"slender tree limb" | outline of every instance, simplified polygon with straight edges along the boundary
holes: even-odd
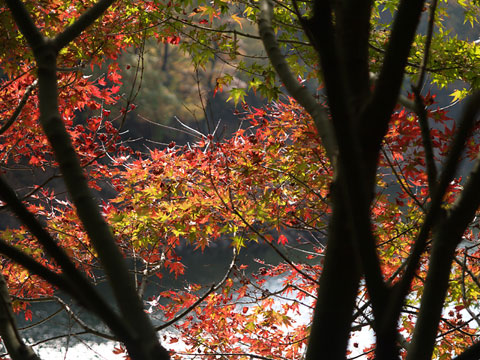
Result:
[[[261,11],[258,23],[259,33],[270,61],[275,70],[289,93],[297,102],[305,108],[308,113],[312,116],[329,158],[332,163],[336,152],[336,146],[334,142],[333,131],[325,109],[317,102],[307,88],[301,85],[291,72],[283,54],[281,52],[279,47],[272,27],[273,7],[269,0],[263,0],[260,5]]]
[[[478,360],[480,357],[480,342],[478,342],[471,346],[461,354],[452,359],[454,360]]]
[[[233,213],[254,233],[259,237],[266,243],[285,261],[297,272],[305,278],[315,283],[319,282],[313,278],[309,275],[300,269],[285,255],[265,237],[262,233],[246,220],[244,216],[236,209],[231,200],[230,203],[231,203],[230,207],[220,194],[215,184],[213,179],[211,177],[211,184],[213,187],[215,192],[222,203],[225,207],[227,209]]]
[[[425,0],[402,0],[399,5],[395,18],[389,42],[382,67],[375,85],[375,89],[368,105],[365,110],[362,122],[369,125],[363,127],[364,130],[362,136],[364,149],[373,156],[378,153],[378,148],[380,145],[387,128],[391,113],[397,101],[403,79],[404,71],[417,27],[424,4]]]
[[[15,22],[23,35],[34,52],[35,53],[36,49],[44,44],[44,38],[40,31],[37,28],[34,22],[25,6],[21,0],[5,0],[5,2],[9,8],[14,18]]]
[[[363,109],[370,94],[369,67],[369,40],[371,15],[373,0],[345,0],[332,2],[335,10],[335,20],[336,40],[341,46],[337,46],[339,55],[338,58],[345,74],[345,93],[347,96],[345,103],[350,112],[355,127],[364,125],[359,124],[361,109]],[[325,70],[330,72],[330,68]]]
[[[463,273],[467,273],[473,282],[474,282],[478,289],[480,289],[480,282],[476,275],[469,269],[466,263],[466,259],[465,261],[462,261],[456,257],[455,256],[454,260],[462,269],[462,277],[464,277]],[[470,314],[477,322],[477,323],[480,328],[480,319],[477,320],[477,316],[472,316],[474,315]],[[462,281],[464,281],[463,278]]]
[[[75,266],[62,248],[58,246],[56,242],[35,217],[23,204],[18,198],[15,193],[0,175],[0,197],[9,206],[12,211],[37,239],[47,252],[63,270],[65,275],[88,297],[92,297],[97,303],[101,303],[104,308],[108,308],[105,302],[96,291],[91,284]]]
[[[25,268],[31,273],[39,276],[52,285],[74,296],[78,295],[74,288],[73,289],[71,283],[60,274],[54,272],[48,269],[31,257],[12,245],[0,238],[0,253],[4,255]],[[82,301],[83,297],[80,296],[79,302],[87,308],[89,308]]]
[[[464,145],[473,126],[479,109],[480,97],[480,92],[473,94],[467,103],[454,138],[451,144],[449,154],[432,196],[430,205],[419,233],[411,251],[406,268],[401,280],[395,286],[395,294],[392,298],[394,305],[395,311],[400,311],[405,297],[408,292],[412,280],[418,267],[421,256],[425,249],[432,227],[442,219],[442,208],[443,198],[448,187],[455,174]]]
[[[434,23],[437,4],[437,0],[433,0],[430,5],[428,26],[425,44],[424,54],[420,68],[420,73],[416,85],[412,87],[415,97],[415,110],[417,114],[422,136],[422,140],[425,152],[425,157],[430,194],[431,196],[436,183],[437,171],[433,151],[433,146],[432,144],[426,108],[423,100],[421,96],[421,91],[426,73],[433,33]]]
[[[4,276],[0,272],[0,335],[7,350],[12,360],[41,360],[35,353],[30,346],[26,345],[19,333],[12,307],[10,296]]]
[[[123,318],[130,328],[129,334],[134,336],[119,336],[124,340],[131,356],[149,359],[169,359],[168,352],[161,346],[151,323],[143,309],[143,305],[135,290],[135,285],[108,225],[100,214],[99,208],[90,191],[77,155],[59,112],[56,70],[57,66],[56,62],[59,49],[63,47],[102,14],[111,2],[107,1],[100,1],[83,15],[73,24],[53,40],[42,40],[41,46],[34,45],[32,33],[38,33],[30,19],[24,7],[19,7],[19,1],[10,0],[16,22],[24,21],[31,26],[22,26],[21,30],[25,36],[31,39],[30,44],[33,48],[38,70],[40,123],[50,143],[63,175],[68,190],[77,211],[78,216],[99,256],[113,290]]]
[[[464,260],[463,262],[459,261],[458,257],[456,256],[455,255],[454,260],[461,268],[461,281],[462,301],[465,308],[465,309],[471,317],[477,323],[477,327],[480,327],[480,319],[477,314],[475,314],[473,310],[470,307],[469,300],[468,302],[465,283],[466,279],[466,274],[470,275],[471,271],[468,270],[466,257],[466,253],[464,253]],[[479,280],[475,281],[474,279],[475,284],[477,284]]]
[[[222,29],[218,29],[204,26],[200,25],[190,22],[184,20],[176,16],[173,20],[177,21],[187,26],[206,31],[213,33],[228,34],[232,34],[243,37],[257,40],[261,40],[261,37],[256,35],[243,32],[236,30]],[[300,40],[290,39],[278,39],[277,42],[282,43],[293,44],[303,46],[308,46],[308,47],[312,46],[311,44]],[[250,57],[247,54],[246,57]],[[158,24],[154,25],[157,26]]]
[[[0,135],[4,134],[13,124],[16,120],[20,114],[27,102],[33,90],[36,86],[37,85],[37,81],[35,80],[32,84],[27,87],[25,92],[16,108],[14,112],[5,123],[4,123],[0,129]]]
[[[347,83],[346,81],[345,64],[341,61],[339,51],[339,41],[333,19],[331,1],[315,1],[313,8],[313,16],[309,19],[301,18],[301,23],[310,41],[314,46],[319,56],[321,68],[321,75],[325,84],[325,90],[329,107],[329,111],[332,118],[332,122],[337,122],[345,125],[349,120],[349,113],[353,109],[348,109],[347,105],[348,101]]]
[[[63,310],[67,312],[70,317],[77,323],[87,332],[94,335],[105,339],[117,341],[119,340],[118,338],[110,334],[105,333],[93,328],[86,324],[83,320],[78,317],[68,304],[64,302],[61,298],[57,297],[55,297],[55,299],[60,305],[63,309]]]
[[[30,344],[28,344],[32,347],[38,346],[47,342],[56,340],[61,339],[66,337],[69,338],[73,336],[86,335],[89,333],[86,331],[77,331],[79,332],[64,334],[58,335],[56,336],[52,336],[45,339],[40,340]]]
[[[98,18],[102,16],[115,0],[99,0],[95,5],[91,7],[87,10],[71,25],[66,28],[59,34],[55,37],[54,41],[57,51],[59,51],[77,37],[88,27],[94,23]]]
[[[437,6],[438,0],[432,0],[429,6],[429,15],[427,31],[424,51],[424,55],[420,67],[420,71],[418,79],[415,87],[419,92],[423,84],[426,75],[428,62],[430,53],[430,49],[432,41],[434,27],[435,17]]]
[[[155,328],[156,331],[160,331],[176,323],[184,317],[198,306],[213,292],[220,288],[226,281],[229,277],[233,269],[238,255],[236,250],[234,247],[234,255],[231,263],[224,277],[218,283],[213,285],[201,296],[190,306],[181,313],[169,321]]]
[[[63,312],[63,310],[61,307],[54,312],[38,321],[35,322],[25,326],[24,326],[18,329],[21,331],[22,331],[34,328],[38,326],[47,322],[52,319],[59,314]],[[12,299],[17,299],[18,297],[10,295]]]
[[[480,204],[480,193],[478,190],[480,187],[480,153],[475,162],[474,167],[469,176],[464,186],[462,191],[452,206],[449,210],[449,221],[456,226],[463,227],[464,230],[472,220]]]
[[[425,105],[418,88],[414,88],[415,102],[415,111],[418,117],[419,127],[420,125],[423,147],[424,147],[427,175],[430,196],[432,196],[434,190],[436,185],[437,175],[437,170],[434,158],[433,148],[429,126],[427,113]]]
[[[431,359],[436,336],[436,330],[440,321],[444,301],[449,284],[450,270],[455,257],[455,251],[468,225],[473,219],[480,203],[480,194],[478,190],[480,183],[480,153],[463,189],[450,210],[446,219],[441,224],[436,232],[426,280],[421,303],[420,311],[413,336],[411,350],[407,359],[418,360]]]
[[[408,194],[410,197],[420,209],[424,212],[425,212],[425,207],[415,195],[408,186],[407,182],[405,179],[403,174],[402,173],[402,177],[395,168],[395,166],[390,159],[389,156],[386,151],[382,148],[382,151],[383,155],[394,175],[397,180],[397,182],[406,194]]]

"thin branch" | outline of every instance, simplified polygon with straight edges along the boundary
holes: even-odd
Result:
[[[12,307],[10,296],[4,276],[0,273],[0,335],[7,349],[12,360],[40,360],[31,347],[25,344],[19,333]]]
[[[86,335],[89,333],[86,331],[80,331],[73,333],[63,334],[55,336],[52,336],[48,338],[34,342],[35,343],[28,344],[32,347],[34,347],[50,341],[61,339],[67,337],[82,335]]]
[[[315,99],[306,87],[300,84],[290,70],[290,68],[279,48],[274,31],[272,27],[273,7],[269,0],[263,0],[261,3],[261,11],[258,22],[260,37],[261,37],[266,51],[271,63],[290,95],[301,105],[305,108],[308,113],[312,116],[329,158],[332,163],[335,157],[336,149],[332,126],[325,110]]]
[[[459,261],[459,260],[455,255],[454,260],[454,261],[461,266],[461,283],[462,301],[465,308],[471,317],[471,318],[475,320],[477,324],[477,327],[480,327],[480,319],[477,314],[474,313],[470,307],[470,305],[467,300],[466,288],[465,283],[466,279],[465,278],[465,274],[469,272],[467,272],[467,267],[466,252],[464,255],[464,259],[463,263]],[[473,281],[476,283],[479,281]]]
[[[475,284],[480,291],[480,282],[477,276],[467,267],[466,262],[463,262],[456,257],[455,257],[454,261],[466,272]],[[480,321],[479,323],[479,328],[480,326]]]
[[[127,116],[131,109],[131,105],[135,100],[140,92],[143,81],[144,71],[144,57],[146,37],[145,31],[142,38],[142,42],[139,48],[139,52],[137,60],[137,64],[135,68],[135,74],[133,79],[131,82],[130,92],[127,98],[122,118],[120,120],[120,124],[117,131],[121,131],[125,123]],[[138,80],[138,86],[136,85]]]
[[[177,131],[175,132],[183,133],[196,138],[199,139],[203,138],[204,136],[205,135],[201,134],[202,136],[201,137],[193,133],[174,127],[162,124],[163,123],[158,123],[149,119],[145,117],[140,114],[136,115],[141,119],[153,125],[164,128],[170,130]],[[151,141],[154,143],[158,143],[159,142]],[[169,144],[164,144],[167,145]]]
[[[422,204],[418,198],[412,192],[408,186],[408,184],[404,177],[402,172],[402,178],[395,168],[394,164],[391,161],[388,155],[384,149],[382,147],[382,152],[388,164],[394,175],[397,180],[397,182],[404,191],[404,192],[410,196],[410,197],[424,213],[425,209],[424,204]]]
[[[59,34],[54,38],[54,43],[56,47],[57,51],[59,51],[77,37],[88,27],[94,23],[98,18],[102,16],[105,12],[115,0],[99,0],[95,5],[91,7],[87,10],[71,25],[66,28]]]
[[[421,256],[424,251],[431,230],[435,223],[439,222],[441,218],[442,204],[444,195],[457,169],[459,160],[463,150],[465,142],[475,121],[479,109],[480,95],[480,91],[472,95],[466,106],[457,131],[451,144],[448,158],[440,176],[438,183],[431,198],[431,203],[410,255],[408,259],[408,263],[401,280],[395,286],[396,290],[394,299],[397,303],[397,312],[402,307],[403,300],[408,292],[412,280],[418,267]]]
[[[223,353],[219,352],[205,353],[196,353],[176,352],[176,354],[184,356],[194,356],[192,357],[201,356],[209,357],[212,356],[221,356],[225,357],[229,356],[242,357],[247,357],[251,359],[270,360],[273,358],[249,353]],[[276,356],[277,357],[272,357],[274,358],[278,358],[284,360],[288,360],[287,358]]]
[[[74,287],[72,287],[69,281],[65,279],[65,277],[45,267],[30,256],[26,254],[13,245],[11,245],[4,240],[0,238],[0,253],[4,255],[25,268],[32,274],[40,276],[42,278],[52,285],[74,296],[78,296],[77,292]],[[79,302],[83,305],[82,300],[83,296],[79,296]]]
[[[435,16],[437,5],[437,0],[433,0],[430,5],[429,19],[425,45],[424,54],[420,68],[420,72],[418,80],[415,86],[411,86],[415,96],[415,107],[421,130],[422,139],[425,151],[426,164],[429,187],[431,196],[436,184],[437,172],[434,158],[433,149],[425,104],[421,96],[421,91],[426,73],[426,69],[428,61],[433,34]]]
[[[234,255],[231,263],[225,275],[219,283],[215,285],[212,285],[208,291],[200,297],[190,306],[181,313],[169,321],[155,328],[156,331],[160,331],[176,323],[197,307],[200,303],[204,300],[213,292],[220,288],[226,281],[229,277],[233,269],[238,255],[236,250],[234,247]]]
[[[68,304],[65,303],[61,298],[57,297],[55,297],[55,299],[76,323],[78,323],[85,331],[89,333],[105,339],[118,341],[118,338],[110,334],[105,333],[97,330],[89,326],[81,319],[75,314]]]
[[[19,331],[23,331],[37,327],[40,325],[45,323],[52,319],[59,314],[63,312],[63,310],[61,307],[54,312],[38,321],[35,322],[23,327],[19,328]],[[14,296],[10,296],[14,299],[16,299],[19,297]],[[49,298],[52,300],[48,300],[50,301],[54,300],[53,299],[54,298]]]
[[[369,124],[363,128],[368,132],[368,141],[372,143],[370,147],[379,146],[386,130],[390,115],[397,101],[404,75],[404,69],[407,63],[411,47],[424,5],[425,0],[404,0],[400,2],[397,11],[384,60],[379,76],[376,82],[374,92],[364,114],[365,124]]]
[[[0,129],[0,135],[4,134],[13,124],[16,120],[20,114],[27,102],[33,90],[36,86],[37,85],[37,81],[35,80],[32,84],[27,87],[25,92],[15,110],[8,120],[4,123]]]
[[[34,22],[25,6],[21,0],[5,0],[5,1],[11,12],[18,27],[34,52],[42,45],[46,42],[43,36],[37,28]]]
[[[1,86],[0,87],[0,91],[2,91],[21,78],[36,69],[33,67],[32,67],[25,71],[24,71],[15,77],[7,81],[3,81]]]
[[[480,154],[478,154],[473,168],[464,186],[462,191],[449,210],[447,219],[452,227],[458,228],[463,235],[463,233],[470,222],[473,221],[474,216],[480,204],[480,193],[478,190],[480,186]]]
[[[202,30],[214,33],[229,34],[241,36],[247,38],[258,40],[261,40],[261,36],[259,36],[252,34],[246,33],[236,30],[227,30],[211,28],[195,24],[191,22],[186,21],[180,18],[174,18],[174,20],[179,22],[185,25]],[[285,39],[279,39],[278,42],[283,43],[292,44],[311,47],[311,44],[303,41],[292,39],[287,40]],[[251,57],[246,55],[238,54],[242,56]]]
[[[423,82],[426,74],[428,61],[429,60],[430,50],[431,45],[433,36],[435,17],[437,6],[438,0],[433,0],[430,4],[428,26],[425,44],[424,54],[420,68],[420,72],[418,80],[416,86],[417,89],[419,89],[423,86]]]
[[[233,205],[233,203],[230,207],[219,193],[217,188],[214,183],[213,179],[211,179],[211,183],[213,187],[215,192],[222,203],[228,210],[232,212],[252,231],[258,236],[266,243],[285,261],[296,271],[304,277],[314,283],[318,284],[318,280],[316,280],[306,273],[300,269],[285,255],[269,240],[253,226],[246,220],[243,216]]]
[[[53,257],[65,274],[81,293],[87,298],[91,299],[91,302],[96,304],[92,309],[90,305],[88,308],[92,310],[98,306],[96,313],[103,315],[109,314],[109,307],[104,300],[93,287],[89,281],[85,277],[75,266],[62,248],[58,246],[56,242],[35,217],[23,204],[18,198],[15,193],[0,175],[0,196],[8,205],[12,211],[22,222],[37,239],[49,255]],[[110,311],[110,316],[117,317]]]

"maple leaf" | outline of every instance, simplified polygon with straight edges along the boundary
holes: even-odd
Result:
[[[287,236],[281,235],[277,238],[279,239],[277,240],[279,244],[284,245],[287,243],[288,243],[288,239],[285,237]]]

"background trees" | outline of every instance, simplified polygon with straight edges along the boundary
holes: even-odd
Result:
[[[0,281],[3,314],[0,333],[11,358],[36,357],[17,331],[12,310],[31,318],[29,302],[40,299],[56,301],[84,332],[123,343],[116,352],[126,351],[132,359],[151,359],[197,355],[230,357],[336,359],[357,356],[358,351],[379,359],[477,358],[478,245],[476,213],[480,199],[476,131],[478,93],[474,94],[457,120],[451,120],[424,88],[427,82],[444,88],[460,78],[466,85],[452,92],[456,101],[476,89],[478,45],[448,35],[447,2],[397,1],[234,2],[73,2],[26,2],[5,0],[0,15],[3,37],[0,60],[2,71],[2,164],[5,175],[0,182],[0,197],[16,219],[4,217],[9,226],[2,231],[0,248],[4,281]],[[172,142],[144,153],[132,150],[122,129],[136,111],[142,83],[145,45],[148,38],[156,38],[167,62],[169,46],[178,46],[190,55],[200,94],[227,92],[245,126],[223,140],[216,121],[203,133],[181,119],[178,126],[193,139],[182,145]],[[208,285],[190,283],[180,290],[147,286],[164,282],[168,272],[180,278],[186,270],[179,251],[186,243],[201,252],[221,239],[229,240],[234,254],[227,270]],[[265,264],[253,274],[236,259],[254,241],[269,245],[282,261],[278,264]],[[122,71],[115,59],[129,46],[139,54],[137,65],[123,65],[134,81],[130,89],[122,88]],[[72,300],[98,317],[107,329],[86,323],[67,303]],[[276,102],[259,108],[245,102],[248,89]],[[355,334],[365,328],[375,331],[375,344],[359,344]],[[473,2],[460,3],[466,20],[475,23],[478,9]],[[113,302],[99,291],[98,280],[105,280],[112,289]],[[183,350],[169,354],[164,348],[182,340]],[[165,334],[160,345],[156,332],[174,327],[176,332]],[[31,179],[16,175],[15,169],[28,169]],[[457,176],[461,160],[470,174]],[[264,42],[266,53],[259,50],[259,40]],[[208,117],[207,104],[199,107]],[[287,254],[291,248],[303,256]],[[16,192],[7,184],[16,181]]]

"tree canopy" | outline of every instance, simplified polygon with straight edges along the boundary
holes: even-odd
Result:
[[[89,334],[119,343],[114,352],[136,360],[180,358],[333,359],[479,359],[479,210],[480,192],[478,63],[480,47],[464,27],[477,27],[479,8],[475,1],[366,0],[158,1],[37,1],[1,0],[0,5],[0,95],[0,195],[3,221],[0,233],[0,335],[9,357],[15,360],[39,358],[17,327],[15,313],[31,321],[33,302],[52,301],[76,322],[75,335]],[[182,280],[186,269],[180,252],[186,245],[199,254],[218,243],[228,242],[233,257],[224,274],[212,273],[209,285],[187,282],[182,289],[164,286],[169,275]],[[166,113],[180,116],[175,125],[190,137],[187,143],[147,144],[146,151],[133,148],[125,126],[136,118],[164,118]],[[219,121],[209,113],[207,102],[222,95],[237,107],[238,130],[223,138]],[[256,242],[266,245],[279,256],[276,264],[257,258],[260,268],[252,271],[238,257]],[[196,114],[178,107],[197,91],[199,111],[210,121],[204,133],[184,118]],[[87,324],[71,302],[97,317],[98,325]],[[159,55],[158,70],[145,70],[149,52]],[[450,104],[438,103],[436,93],[445,89],[452,95]],[[451,119],[448,109],[459,102],[463,113]],[[263,97],[265,106],[252,105],[249,95]],[[376,335],[368,342],[358,334],[366,331]],[[101,291],[103,282],[109,285],[111,298]]]

